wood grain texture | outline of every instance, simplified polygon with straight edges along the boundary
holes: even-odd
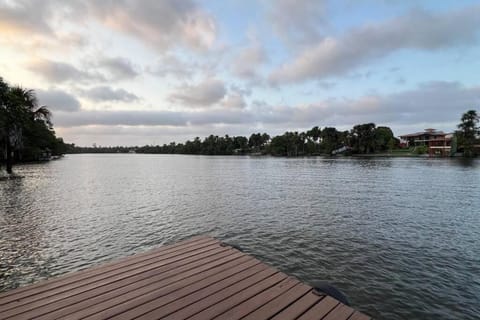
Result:
[[[252,257],[213,238],[202,236],[198,236],[176,244],[168,245],[102,265],[47,280],[0,294],[0,319],[24,320],[31,319],[45,320],[52,319],[87,319],[91,320],[110,319],[198,319],[244,319],[248,320],[261,319],[282,319],[369,320],[369,317],[343,304],[331,297],[313,293],[311,287],[302,283],[298,280],[264,264]]]

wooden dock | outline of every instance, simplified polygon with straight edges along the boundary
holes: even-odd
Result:
[[[310,287],[262,263],[258,260],[213,238],[205,237],[196,237],[176,244],[164,246],[153,250],[128,257],[118,261],[51,279],[0,294],[0,319],[190,319],[290,319],[365,320],[369,317],[343,304],[329,296],[317,293]]]

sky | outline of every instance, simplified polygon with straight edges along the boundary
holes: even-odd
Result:
[[[473,1],[302,0],[215,0],[207,1],[179,0],[82,0],[0,0],[0,76],[10,84],[35,90],[41,104],[51,108],[56,133],[67,142],[82,146],[99,145],[140,145],[179,142],[210,135],[249,135],[254,132],[266,132],[273,136],[289,130],[300,131],[317,126],[333,126],[346,131],[356,124],[371,122],[391,127],[396,136],[432,127],[449,132],[454,130],[463,112],[480,107],[480,2]]]

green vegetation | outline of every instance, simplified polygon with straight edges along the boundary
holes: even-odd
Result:
[[[428,147],[425,145],[419,145],[421,146],[416,146],[413,150],[414,153],[418,155],[426,154],[428,151]]]
[[[457,126],[460,130],[456,132],[457,140],[458,145],[463,147],[463,153],[465,157],[472,157],[476,155],[475,143],[478,143],[478,136],[480,135],[479,118],[475,110],[470,110],[463,114],[461,118],[461,123]]]
[[[50,120],[51,114],[46,106],[39,106],[35,94],[33,90],[28,90],[18,86],[9,86],[0,76],[0,163],[5,162],[7,173],[11,174],[14,162],[39,160],[50,155],[59,155],[65,153],[66,147],[61,138],[56,138]]]
[[[350,154],[386,152],[398,147],[399,140],[394,137],[390,127],[377,127],[372,123],[355,126],[351,131],[339,131],[335,128],[331,127],[320,128],[316,126],[305,132],[288,132],[271,138],[267,133],[254,133],[249,138],[242,136],[235,136],[231,137],[227,135],[223,137],[211,135],[201,140],[198,136],[193,140],[178,144],[174,142],[162,146],[122,147],[77,147],[73,146],[69,149],[69,153],[127,153],[133,150],[137,153],[182,154],[217,155],[267,154],[277,156],[304,156],[326,154],[331,154],[335,150],[341,149]]]

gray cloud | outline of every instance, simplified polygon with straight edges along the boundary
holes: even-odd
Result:
[[[276,34],[288,45],[304,44],[319,40],[322,36],[321,27],[325,27],[327,14],[326,0],[277,0],[271,2],[267,11],[267,17]]]
[[[83,3],[79,1],[45,0],[18,0],[14,1],[4,0],[0,0],[0,28],[2,36],[0,39],[0,43],[5,42],[10,45],[14,44],[15,47],[25,52],[30,52],[42,50],[46,50],[52,52],[77,49],[84,46],[88,43],[88,39],[82,35],[71,30],[67,32],[58,26],[59,24],[83,22],[85,19],[85,7]]]
[[[181,112],[161,111],[114,111],[92,110],[84,110],[74,113],[58,112],[54,114],[54,118],[55,124],[61,127],[68,127],[92,125],[115,125],[136,126],[183,126],[187,124],[187,120]]]
[[[146,68],[146,71],[154,75],[162,77],[171,76],[178,78],[184,78],[192,75],[199,66],[194,64],[185,62],[173,55],[168,54],[163,56],[159,59],[155,65],[150,66]]]
[[[242,94],[238,92],[232,92],[228,94],[227,94],[222,102],[221,101],[222,106],[229,108],[234,108],[241,109],[246,107],[246,103]]]
[[[445,82],[429,82],[421,85],[415,89],[387,95],[369,95],[354,99],[331,99],[309,104],[294,106],[273,106],[261,101],[255,101],[249,106],[245,108],[237,108],[209,109],[198,111],[95,111],[61,112],[56,113],[55,123],[61,127],[69,127],[91,125],[161,126],[183,127],[188,126],[212,126],[223,125],[227,132],[230,126],[241,125],[252,127],[261,126],[279,130],[308,128],[315,125],[324,126],[331,125],[348,128],[355,124],[370,122],[374,122],[380,125],[390,125],[393,129],[418,126],[419,131],[425,123],[432,123],[451,127],[452,122],[457,122],[463,112],[480,104],[480,87],[465,87],[457,83]],[[450,128],[446,130],[455,130],[454,126]]]
[[[102,74],[85,71],[78,69],[72,65],[62,62],[56,62],[44,59],[36,60],[29,63],[27,67],[31,72],[37,73],[45,79],[54,83],[58,83],[70,81],[80,82],[94,80],[105,80]]]
[[[81,90],[81,94],[90,99],[91,100],[99,102],[106,101],[115,101],[132,102],[140,100],[138,96],[123,89],[119,88],[120,89],[115,89],[108,86],[99,86],[95,87],[85,90]]]
[[[354,29],[337,38],[325,38],[317,44],[302,51],[292,62],[285,64],[270,74],[269,78],[272,84],[298,82],[313,79],[318,79],[343,74],[369,61],[380,58],[400,49],[412,49],[429,51],[461,45],[471,45],[477,42],[480,28],[480,6],[473,6],[460,10],[437,14],[429,13],[422,10],[414,10],[403,16],[381,23],[367,25],[363,27]]]
[[[267,61],[267,56],[265,51],[262,46],[258,44],[254,44],[241,50],[238,55],[234,59],[234,63],[232,63],[232,70],[233,74],[241,78],[252,79],[256,78],[260,69],[261,65]]]
[[[52,89],[48,90],[35,90],[40,104],[43,105],[47,105],[51,111],[63,111],[72,112],[80,110],[81,105],[79,101],[72,95],[61,90],[57,89]]]
[[[55,113],[54,118],[55,124],[61,127],[71,127],[93,125],[97,125],[116,126],[120,125],[127,126],[191,126],[202,125],[247,123],[253,120],[251,113],[246,112],[239,110],[224,110],[210,110],[202,112],[197,112],[189,111],[185,112],[167,111],[114,111],[86,110],[74,113],[60,112]]]
[[[222,81],[215,79],[207,79],[202,82],[198,84],[194,85],[187,85],[177,88],[176,91],[169,96],[169,100],[175,103],[179,103],[186,106],[193,106],[191,107],[200,106],[211,106],[223,99],[227,92],[224,84]]]
[[[35,1],[17,1],[13,2],[9,1],[0,1],[0,28],[5,29],[10,32],[27,33],[33,30],[37,33],[46,34],[52,34],[52,30],[48,23],[51,17],[51,8],[49,3],[45,1],[37,0]]]
[[[136,67],[131,63],[128,59],[120,57],[109,57],[107,58],[103,58],[99,60],[98,65],[101,68],[107,71],[111,79],[116,80],[132,79],[138,76],[139,74]]]
[[[162,1],[152,0],[148,0],[139,2],[117,0],[119,1],[89,1],[89,9],[91,13],[108,27],[131,35],[162,51],[180,43],[189,47],[199,49],[209,48],[214,42],[216,35],[216,26],[213,17],[199,8],[194,1],[188,0],[183,1],[169,0]]]
[[[55,36],[55,24],[74,21],[79,22],[94,19],[110,28],[132,36],[162,51],[174,46],[181,45],[196,49],[206,49],[212,46],[216,38],[216,23],[214,18],[191,0],[178,1],[174,0],[157,1],[153,0],[145,0],[140,2],[124,0],[110,1],[97,1],[93,0],[81,1],[39,0],[23,0],[13,1],[1,0],[0,5],[0,28],[10,32],[39,35],[50,37]]]

